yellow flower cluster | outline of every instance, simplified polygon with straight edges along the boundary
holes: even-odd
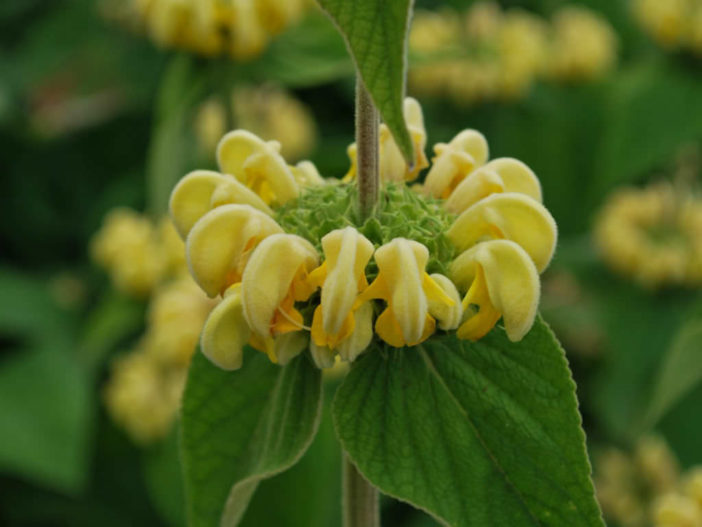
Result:
[[[108,411],[114,420],[127,431],[135,441],[144,444],[163,438],[169,431],[177,413],[190,359],[196,347],[205,320],[214,305],[213,301],[207,298],[188,275],[183,275],[158,289],[151,300],[147,317],[147,330],[135,350],[119,358],[113,365],[110,378],[105,388],[104,396]]]
[[[279,143],[265,141],[241,129],[223,136],[216,151],[220,172],[196,171],[185,176],[173,190],[169,207],[176,227],[186,241],[187,260],[194,279],[209,296],[223,298],[207,319],[201,338],[201,350],[212,362],[225,369],[240,368],[245,344],[266,353],[273,362],[284,364],[308,347],[318,367],[332,367],[337,357],[350,363],[369,346],[374,335],[391,347],[416,346],[435,332],[456,330],[459,338],[475,340],[484,336],[502,318],[509,339],[520,340],[533,325],[540,294],[539,274],[548,265],[556,244],[556,223],[541,203],[541,186],[532,171],[521,162],[508,158],[489,161],[486,138],[472,129],[460,133],[448,144],[436,144],[434,163],[417,195],[396,185],[415,179],[426,162],[423,151],[426,140],[421,109],[414,99],[405,100],[405,113],[418,157],[410,168],[388,132],[380,131],[380,177],[387,185],[385,202],[399,201],[396,209],[386,209],[390,217],[406,216],[398,228],[411,236],[385,231],[376,218],[359,221],[347,199],[355,186],[321,178],[311,162],[290,166],[279,153]],[[447,273],[428,272],[428,265],[437,258],[426,245],[443,240],[450,249],[447,260],[436,265]],[[426,221],[422,228],[440,228],[422,242],[412,238],[411,223]],[[346,178],[354,178],[355,149],[349,148],[353,166]],[[296,233],[285,232],[283,226],[298,225]],[[304,203],[317,203],[307,210]]]
[[[147,33],[156,44],[163,47],[182,49],[209,56],[227,54],[236,59],[247,59],[260,55],[271,37],[298,20],[311,5],[310,0],[128,0],[119,3],[114,0],[105,7],[107,15],[136,26]]]
[[[448,9],[437,12],[418,11],[414,18],[409,41],[410,51],[414,59],[409,74],[410,89],[418,95],[448,96],[460,102],[520,98],[526,94],[537,79],[542,78],[564,81],[583,81],[600,76],[613,66],[616,60],[617,41],[615,32],[605,19],[593,12],[581,7],[567,6],[557,11],[551,24],[539,17],[517,9],[502,11],[497,3],[483,1],[472,4],[463,15]]]
[[[615,270],[634,279],[646,287],[657,288],[669,285],[679,285],[697,287],[702,285],[702,200],[693,194],[678,191],[668,184],[656,184],[642,189],[632,188],[622,189],[610,197],[600,213],[594,232],[596,242],[605,261]]]
[[[685,473],[681,474],[677,461],[667,445],[660,437],[644,437],[636,446],[632,455],[613,448],[605,451],[595,458],[595,484],[598,500],[602,507],[606,519],[624,527],[699,527],[702,523],[702,466],[693,467]]]
[[[119,208],[111,211],[106,217],[102,227],[93,238],[90,249],[92,259],[107,270],[116,288],[129,295],[140,297],[146,296],[160,283],[166,278],[182,272],[185,268],[185,260],[183,256],[183,245],[169,219],[165,218],[156,225],[148,217],[126,208]]]
[[[646,32],[662,46],[668,49],[688,49],[697,54],[702,54],[702,0],[632,0],[632,9],[635,17]]]
[[[288,159],[299,160],[308,155],[315,146],[317,135],[316,125],[311,112],[307,106],[283,89],[269,85],[255,87],[251,86],[240,86],[233,91],[230,105],[215,97],[209,99],[202,104],[198,110],[195,123],[196,136],[201,150],[208,153],[214,151],[219,140],[227,130],[229,114],[233,123],[239,128],[248,130],[266,140],[278,140],[281,145],[281,154]]]

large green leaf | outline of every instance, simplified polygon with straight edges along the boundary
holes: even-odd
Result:
[[[647,424],[651,425],[657,421],[671,408],[702,381],[702,361],[700,355],[702,348],[702,321],[698,319],[686,324],[678,333],[663,359],[659,377],[654,390],[649,409]]]
[[[506,525],[603,526],[594,494],[573,384],[564,354],[548,327],[540,319],[521,343],[511,343],[500,328],[477,343],[461,342],[453,334],[434,338],[415,348],[378,350],[368,353],[356,362],[334,401],[334,420],[343,446],[365,477],[384,492],[422,508],[451,526]]]
[[[344,37],[359,74],[381,115],[407,160],[413,160],[413,147],[403,115],[403,101],[405,90],[407,39],[413,0],[394,0],[390,2],[383,0],[318,0],[322,7],[336,24]]]
[[[88,442],[92,425],[94,396],[90,379],[85,368],[80,367],[65,349],[47,347],[29,351],[16,351],[16,355],[4,361],[0,368],[0,464],[0,470],[16,474],[44,486],[70,494],[79,492],[86,482],[90,452]]]
[[[247,350],[242,369],[228,372],[215,367],[201,353],[196,354],[191,365],[182,407],[182,443],[188,520],[191,527],[237,525],[260,480],[285,470],[297,462],[313,440],[318,425],[321,402],[321,375],[306,355],[299,356],[285,367],[274,365],[263,354]]]

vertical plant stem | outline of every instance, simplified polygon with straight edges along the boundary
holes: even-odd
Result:
[[[379,121],[378,112],[361,78],[357,75],[356,88],[356,120],[355,127],[357,151],[357,176],[360,208],[362,219],[366,219],[371,215],[378,200],[379,189],[378,156],[379,141],[378,137]]]
[[[358,471],[345,453],[343,459],[342,479],[343,505],[343,527],[380,527],[379,504],[378,490],[370,484]]]

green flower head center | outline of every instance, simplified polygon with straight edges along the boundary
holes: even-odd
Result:
[[[378,248],[396,238],[406,238],[419,242],[428,248],[430,256],[426,272],[446,274],[448,265],[455,256],[455,248],[445,236],[455,217],[444,209],[438,200],[415,193],[408,186],[389,183],[383,189],[375,214],[364,221],[360,219],[356,186],[352,184],[329,185],[310,187],[297,199],[287,203],[276,211],[275,219],[286,232],[296,234],[308,240],[321,252],[321,238],[333,230],[353,226]],[[373,280],[377,274],[376,262],[370,261],[366,274],[369,280]]]

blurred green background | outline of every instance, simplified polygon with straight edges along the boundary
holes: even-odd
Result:
[[[114,358],[132,347],[144,330],[147,304],[116,291],[104,271],[90,261],[88,246],[108,210],[121,205],[159,217],[165,210],[170,187],[191,168],[215,168],[214,160],[199,150],[195,122],[200,104],[214,94],[229,93],[236,85],[268,83],[282,86],[308,107],[317,126],[317,142],[309,157],[325,177],[341,177],[349,167],[345,149],[353,139],[353,68],[333,27],[316,11],[278,37],[261,56],[244,64],[160,49],[148,40],[101,16],[103,5],[93,0],[2,0],[0,16],[0,316],[0,524],[10,526],[69,525],[183,525],[176,429],[166,438],[147,446],[137,446],[107,414],[102,395]],[[616,187],[673,178],[683,158],[692,157],[693,187],[699,183],[702,142],[702,59],[688,52],[663,50],[637,25],[625,0],[591,0],[575,2],[603,15],[615,29],[619,42],[617,67],[600,78],[576,83],[536,82],[523,99],[462,105],[445,99],[421,99],[430,146],[470,127],[480,130],[488,139],[492,157],[511,156],[526,162],[541,179],[545,203],[558,222],[560,237],[556,258],[544,280],[542,312],[562,340],[573,370],[591,452],[614,446],[631,453],[642,436],[654,430],[666,439],[683,469],[702,463],[702,297],[694,287],[672,287],[653,291],[609,270],[592,244],[592,226],[598,210]],[[339,457],[328,415],[312,448],[296,468],[263,484],[247,514],[246,525],[329,526],[339,525]],[[428,517],[389,499],[382,508],[385,525],[434,525]],[[500,2],[504,8],[520,7],[546,18],[566,3],[558,0],[513,0]],[[471,1],[416,1],[419,8],[435,9],[448,4],[463,11]],[[649,419],[651,406],[665,403],[659,419]],[[328,381],[329,398],[338,381]],[[682,383],[680,394],[670,387]]]

